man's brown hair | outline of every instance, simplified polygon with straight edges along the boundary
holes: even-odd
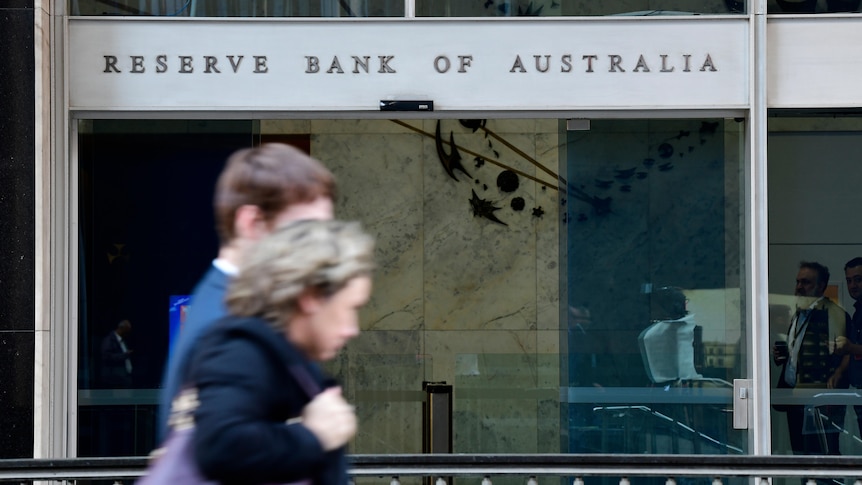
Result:
[[[235,238],[235,217],[238,209],[245,205],[257,206],[261,211],[266,222],[270,222],[287,207],[294,204],[311,202],[321,197],[335,198],[335,182],[332,173],[318,161],[297,148],[282,143],[267,143],[258,147],[241,149],[230,156],[217,182],[214,200],[216,226],[222,246]]]

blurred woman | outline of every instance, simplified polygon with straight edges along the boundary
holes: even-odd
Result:
[[[225,299],[230,315],[207,334],[192,364],[192,374],[198,401],[195,405],[193,446],[195,458],[205,478],[222,483],[278,483],[306,481],[316,484],[346,484],[348,480],[344,448],[356,431],[355,409],[344,400],[340,387],[331,385],[316,363],[334,358],[339,350],[359,333],[358,311],[370,298],[374,240],[355,223],[339,221],[297,221],[271,233],[247,256]]]

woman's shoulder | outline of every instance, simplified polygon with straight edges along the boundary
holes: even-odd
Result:
[[[269,322],[257,317],[248,317],[226,316],[218,321],[208,334],[204,345],[216,347],[237,347],[246,348],[251,347],[260,349],[272,355],[275,359],[286,362],[301,361],[302,357],[297,349],[289,343],[284,333],[275,329]]]

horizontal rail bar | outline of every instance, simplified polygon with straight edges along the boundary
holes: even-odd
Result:
[[[648,476],[675,477],[845,477],[862,478],[862,456],[793,456],[785,455],[763,456],[735,455],[557,454],[397,454],[393,455],[353,455],[349,456],[351,476],[493,476],[508,475],[531,476],[606,476],[625,477]],[[116,458],[19,459],[0,460],[0,481],[25,480],[66,480],[104,478],[134,478],[142,476],[147,464],[147,457],[120,457]]]

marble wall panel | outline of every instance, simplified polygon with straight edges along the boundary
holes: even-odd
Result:
[[[311,153],[331,168],[338,181],[337,218],[360,220],[377,238],[377,269],[372,300],[360,315],[362,332],[327,369],[343,379],[348,398],[357,405],[361,426],[351,450],[358,453],[421,452],[422,381],[444,381],[455,385],[456,450],[475,452],[536,451],[540,445],[538,420],[543,419],[548,430],[560,426],[556,404],[559,393],[559,198],[555,178],[558,156],[557,120],[489,120],[484,129],[465,126],[456,120],[441,120],[441,133],[447,142],[453,135],[464,169],[448,174],[440,159],[434,138],[437,120],[409,120],[406,127],[390,121],[316,120],[304,122],[262,122],[261,131],[270,134],[311,132]],[[507,225],[474,215],[470,202],[474,195],[500,208],[492,213]],[[506,169],[518,171],[518,188],[511,192],[502,191],[496,179]],[[524,207],[511,206],[514,198],[522,198]],[[453,153],[449,143],[443,143],[443,154]],[[533,209],[543,205],[542,216],[534,215]],[[533,179],[545,180],[552,188],[544,187]]]
[[[424,232],[422,191],[417,189],[423,187],[422,158],[417,156],[416,147],[421,145],[421,135],[409,134],[359,133],[312,134],[312,153],[330,167],[338,181],[337,218],[360,220],[368,231],[376,236],[376,259],[378,267],[374,277],[374,293],[371,301],[364,311],[363,330],[419,329],[423,324],[423,262]]]
[[[426,362],[416,354],[351,354],[350,365],[351,394],[348,399],[355,405],[361,426],[353,444],[354,448],[364,453],[420,453],[422,449],[422,404],[424,395],[422,391]]]
[[[529,330],[514,331],[510,330],[464,330],[455,332],[448,330],[425,332],[425,352],[432,357],[433,363],[432,377],[434,381],[452,382],[458,376],[468,376],[483,375],[483,381],[496,379],[514,387],[518,384],[513,377],[496,368],[482,369],[482,358],[486,355],[504,356],[513,361],[528,360],[534,358],[536,351],[536,332]],[[538,371],[534,365],[520,370],[518,376],[525,383],[535,387]]]

